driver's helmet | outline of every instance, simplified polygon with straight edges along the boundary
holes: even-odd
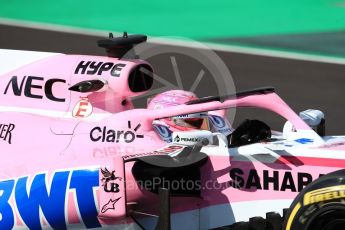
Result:
[[[162,122],[170,127],[173,131],[177,130],[181,131],[196,130],[194,129],[201,130],[209,130],[209,124],[208,115],[207,111],[202,113],[186,114],[169,118],[161,119]],[[183,104],[192,100],[199,99],[194,93],[188,91],[180,90],[172,90],[157,95],[150,99],[148,103],[148,109],[162,109]]]

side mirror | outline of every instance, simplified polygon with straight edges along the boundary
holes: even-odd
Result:
[[[323,112],[319,110],[309,109],[299,113],[299,115],[302,119],[305,122],[315,131],[321,136],[325,136],[325,117]]]

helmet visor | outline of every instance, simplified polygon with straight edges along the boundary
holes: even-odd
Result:
[[[175,125],[183,127],[196,129],[203,130],[209,130],[209,124],[208,117],[205,117],[201,118],[174,118],[173,121]]]

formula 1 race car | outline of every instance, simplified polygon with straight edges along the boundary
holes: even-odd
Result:
[[[72,228],[151,229],[226,229],[291,230],[342,229],[345,224],[345,170],[345,136],[324,136],[324,118],[318,110],[307,110],[298,115],[277,95],[272,87],[265,87],[218,96],[195,99],[166,108],[134,108],[131,98],[149,92],[154,80],[151,64],[134,56],[123,58],[125,54],[136,44],[146,41],[146,36],[126,35],[122,37],[102,40],[97,44],[107,50],[107,57],[8,50],[0,50],[0,229],[68,229]],[[271,130],[268,125],[258,120],[246,120],[234,129],[228,124],[224,111],[239,107],[253,107],[272,111],[287,120],[286,124],[281,132]],[[167,119],[192,123],[198,121],[192,114],[207,113],[203,119],[210,123],[202,129],[172,130],[158,121]]]

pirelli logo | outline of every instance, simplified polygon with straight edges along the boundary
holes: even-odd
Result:
[[[332,200],[337,199],[345,198],[345,185],[340,185],[336,186],[328,187],[312,191],[309,192],[304,195],[304,199],[303,200],[304,206],[316,203]]]

